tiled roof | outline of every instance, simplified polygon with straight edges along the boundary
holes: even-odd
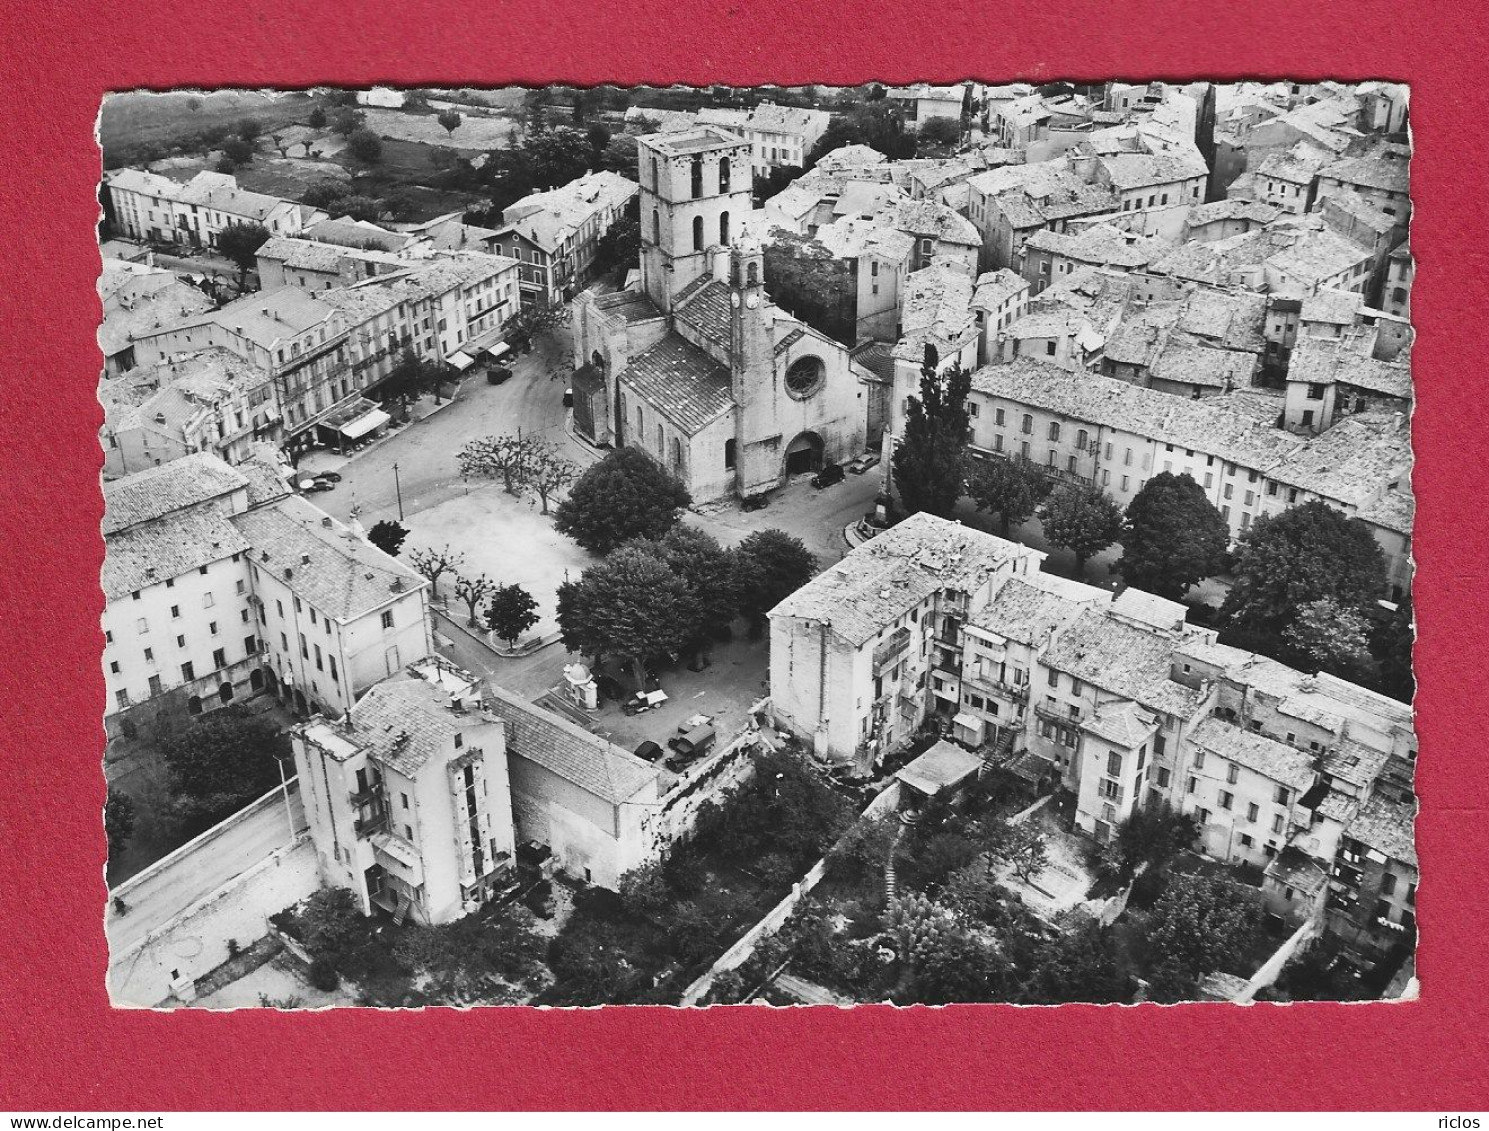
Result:
[[[236,332],[240,330],[244,338],[267,349],[282,339],[299,334],[332,318],[334,311],[319,297],[327,292],[318,292],[314,298],[309,292],[296,287],[285,287],[274,290],[246,295],[209,314],[178,322],[171,330],[213,323]]]
[[[1247,730],[1215,717],[1205,717],[1191,732],[1190,737],[1193,743],[1207,752],[1250,769],[1271,780],[1300,791],[1307,790],[1316,778],[1312,755],[1259,733]]]
[[[1324,759],[1323,770],[1329,777],[1357,786],[1363,792],[1371,787],[1390,758],[1390,752],[1375,749],[1349,738],[1345,738],[1340,741],[1338,748],[1329,752]]]
[[[111,601],[247,550],[249,545],[228,519],[222,506],[209,504],[160,517],[108,535],[101,575],[101,587]]]
[[[741,136],[718,126],[701,124],[685,130],[648,135],[647,139],[660,153],[672,155],[684,155],[746,144]]]
[[[1252,375],[1258,367],[1259,357],[1255,354],[1211,347],[1174,335],[1169,338],[1151,367],[1152,378],[1212,388],[1229,389],[1249,385]]]
[[[1261,424],[1254,419],[1229,408],[1145,388],[1092,373],[1072,373],[1038,359],[1020,357],[1009,363],[982,367],[972,374],[972,391],[1052,411],[1074,419],[1123,430],[1164,442],[1204,451],[1252,469],[1265,470],[1303,442],[1300,438]]]
[[[818,162],[816,168],[828,172],[838,168],[866,165],[881,164],[889,160],[884,154],[866,145],[853,144],[840,147],[825,154]]]
[[[979,275],[976,281],[973,304],[978,309],[995,311],[1004,301],[1028,288],[1028,283],[1022,276],[1008,268],[999,269]]]
[[[1208,169],[1198,152],[1178,149],[1170,152],[1158,153],[1124,153],[1100,158],[1114,187],[1120,190],[1159,186],[1207,176]]]
[[[290,491],[284,476],[278,469],[278,465],[265,458],[252,457],[238,464],[235,468],[247,479],[249,507],[253,507],[276,501],[288,495]]]
[[[1399,362],[1385,362],[1374,359],[1368,353],[1369,338],[1362,335],[1347,335],[1340,339],[1329,339],[1304,334],[1299,336],[1297,345],[1289,361],[1288,381],[1327,384],[1342,383],[1408,401],[1413,393],[1410,366]]]
[[[1362,296],[1358,292],[1324,289],[1303,299],[1299,317],[1301,322],[1316,322],[1341,325],[1353,325],[1358,312],[1364,304]]]
[[[290,496],[280,501],[236,516],[232,519],[252,547],[252,560],[259,569],[272,574],[295,593],[333,620],[347,621],[382,607],[403,593],[428,586],[425,578],[363,539],[299,496]]]
[[[730,371],[706,353],[674,332],[669,332],[660,341],[632,357],[618,377],[656,411],[660,412],[690,436],[695,434],[733,406]]]
[[[1347,827],[1347,835],[1393,859],[1416,867],[1418,863],[1414,839],[1414,807],[1398,803],[1393,803],[1377,797],[1367,801]]]
[[[1129,587],[1122,590],[1112,601],[1111,612],[1115,615],[1153,627],[1170,630],[1178,630],[1185,622],[1187,607],[1181,603]]]
[[[1256,352],[1265,348],[1266,296],[1247,292],[1200,289],[1193,292],[1184,300],[1178,326],[1182,330],[1228,349]]]
[[[981,247],[981,237],[968,219],[944,205],[928,200],[917,201],[902,200],[889,203],[875,215],[875,221],[919,237],[931,237],[954,244]]]
[[[1386,491],[1388,486],[1403,481],[1412,463],[1411,440],[1406,429],[1379,418],[1354,416],[1344,419],[1287,455],[1268,472],[1269,478],[1289,486],[1301,488],[1351,507],[1364,506]]]
[[[1281,208],[1262,202],[1246,200],[1228,199],[1193,206],[1187,222],[1190,229],[1214,222],[1235,219],[1244,219],[1263,225],[1269,223],[1279,215]]]
[[[1378,499],[1360,508],[1357,517],[1366,522],[1411,537],[1414,524],[1414,496],[1409,488],[1385,491]]]
[[[1324,199],[1325,215],[1331,208],[1342,212],[1379,235],[1387,234],[1402,223],[1401,218],[1388,214],[1353,190],[1339,189],[1330,192]]]
[[[231,175],[205,171],[197,174],[182,190],[179,199],[185,202],[238,216],[243,216],[260,223],[266,220],[275,209],[286,203],[284,199],[241,189]]]
[[[369,754],[407,777],[414,778],[430,760],[441,754],[454,752],[453,740],[460,731],[473,725],[493,721],[480,713],[458,713],[450,709],[450,693],[425,680],[411,677],[390,679],[373,685],[357,702],[351,713],[351,729],[337,728],[340,734],[366,749]]]
[[[1307,185],[1311,183],[1324,163],[1324,158],[1315,151],[1310,151],[1300,147],[1295,151],[1271,154],[1254,170],[1258,176],[1298,185]]]
[[[544,192],[530,194],[506,208],[503,214],[508,221],[499,231],[505,231],[515,227],[545,250],[552,251],[594,215],[608,209],[619,209],[630,198],[639,194],[639,186],[615,172],[603,170],[586,174],[560,187]]]
[[[144,170],[132,168],[124,168],[104,173],[104,180],[110,187],[125,191],[140,193],[157,198],[174,200],[179,199],[182,186],[166,177]]]
[[[113,534],[138,524],[151,521],[173,512],[222,497],[246,485],[244,477],[217,456],[207,453],[195,453],[104,484],[105,515],[102,526],[104,535]]]
[[[1142,712],[1131,702],[1099,704],[1094,715],[1081,720],[1081,729],[1116,746],[1130,748],[1146,741],[1155,729],[1156,721],[1152,716]]]
[[[1086,604],[1105,601],[1109,596],[1105,591],[1090,588],[1090,597],[1084,602],[1039,584],[1043,574],[1027,578],[1013,578],[1005,582],[991,602],[971,622],[972,626],[1023,644],[1040,646],[1058,629],[1074,620]]]
[[[339,245],[292,237],[272,237],[257,250],[257,258],[281,262],[287,268],[328,273],[338,272],[343,261],[349,257],[405,266],[405,262],[388,253],[354,249]]]
[[[1320,175],[1336,179],[1345,183],[1388,192],[1405,193],[1409,191],[1409,165],[1405,160],[1362,157],[1352,157],[1339,160],[1325,166],[1320,171]]]
[[[831,224],[819,227],[814,238],[838,258],[852,258],[868,254],[875,254],[887,260],[900,262],[908,261],[914,248],[914,239],[909,234],[858,216],[845,216]]]
[[[700,335],[727,351],[731,345],[731,332],[732,310],[729,298],[729,289],[725,284],[703,275],[704,283],[690,293],[680,294],[673,307],[676,318],[696,329]]]
[[[1133,237],[1109,223],[1094,224],[1080,232],[1056,232],[1046,229],[1037,230],[1025,242],[1025,248],[1047,252],[1092,265],[1140,268],[1168,250],[1168,245],[1161,240]]]
[[[367,222],[356,221],[343,217],[320,221],[303,230],[302,235],[311,240],[357,248],[374,243],[383,251],[396,251],[413,241],[413,236],[400,232],[393,232]]]
[[[950,340],[967,331],[972,321],[973,281],[965,272],[945,263],[935,263],[906,277],[901,296],[901,323],[905,334],[920,329],[933,328]]]
[[[508,755],[521,757],[545,768],[611,805],[627,802],[659,776],[657,768],[571,722],[488,682],[482,687],[482,708],[505,723]]]
[[[892,383],[894,376],[894,361],[891,346],[887,343],[873,340],[869,340],[855,347],[850,353],[850,359],[883,382]]]
[[[1169,679],[1171,659],[1177,641],[1173,635],[1139,628],[1110,616],[1107,610],[1087,609],[1056,637],[1042,662],[1096,687],[1127,698],[1165,714],[1188,718],[1200,699],[1199,693]]]
[[[111,357],[128,347],[136,338],[211,310],[213,303],[199,288],[180,280],[170,272],[148,269],[141,271],[112,268],[106,260],[99,286],[103,307],[103,319],[97,333],[98,346],[105,357]]]
[[[771,617],[794,617],[823,622],[848,643],[859,645],[874,637],[885,625],[942,589],[975,590],[1005,561],[1030,552],[1013,542],[922,512],[908,518],[863,544],[770,610]]]
[[[644,292],[637,290],[629,290],[598,296],[594,300],[594,307],[608,316],[619,316],[628,323],[642,322],[663,317],[663,313]]]

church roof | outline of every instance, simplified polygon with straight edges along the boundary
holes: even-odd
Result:
[[[704,275],[702,285],[692,284],[678,296],[678,304],[675,308],[676,317],[694,327],[700,335],[727,351],[731,343],[731,311],[728,286]]]
[[[729,369],[674,332],[670,332],[654,345],[632,357],[619,379],[633,388],[639,397],[689,435],[694,435],[733,406]]]

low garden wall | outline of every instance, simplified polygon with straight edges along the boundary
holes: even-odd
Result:
[[[814,889],[826,875],[826,859],[824,855],[793,887],[791,891],[749,931],[732,946],[703,974],[684,991],[680,1005],[696,1005],[706,996],[721,973],[738,968],[749,959],[758,945],[781,929],[790,918],[804,897]],[[897,809],[900,802],[900,787],[897,780],[877,796],[860,814],[859,821],[868,820]]]

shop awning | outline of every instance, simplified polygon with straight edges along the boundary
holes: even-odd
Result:
[[[493,359],[499,359],[511,352],[511,348],[509,344],[505,342],[498,342],[496,344],[484,347],[482,351],[489,357]]]
[[[338,430],[349,439],[356,439],[391,421],[391,416],[383,410],[376,408],[342,425]]]
[[[474,358],[462,351],[455,351],[446,358],[447,363],[458,371],[464,371],[474,364]]]
[[[955,725],[969,730],[978,731],[982,727],[982,722],[981,718],[966,712],[963,712],[956,715],[953,720]]]

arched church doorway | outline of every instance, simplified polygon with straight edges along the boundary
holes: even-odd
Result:
[[[822,467],[824,446],[821,437],[815,432],[808,431],[798,434],[787,447],[785,457],[785,472],[788,476],[817,471]]]

